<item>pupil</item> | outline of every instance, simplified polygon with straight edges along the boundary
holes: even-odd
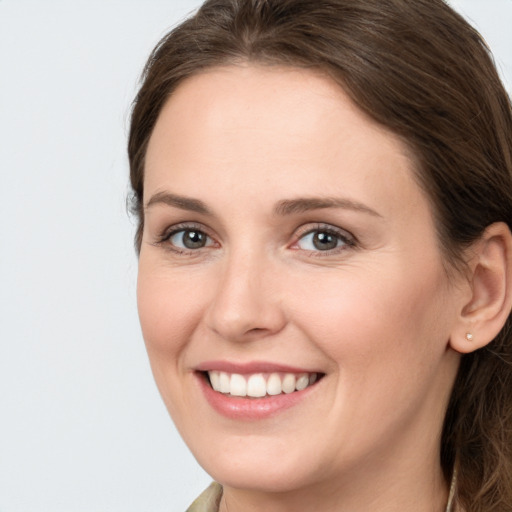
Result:
[[[183,236],[183,243],[187,248],[192,249],[200,248],[205,246],[206,241],[204,233],[199,232],[195,231],[186,231]]]
[[[337,244],[337,238],[331,234],[323,232],[315,234],[313,238],[313,244],[316,249],[323,250],[328,250],[336,248]]]

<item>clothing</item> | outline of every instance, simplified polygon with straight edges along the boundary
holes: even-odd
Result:
[[[214,481],[189,507],[186,512],[218,512],[223,490],[221,485]],[[452,509],[452,502],[456,479],[456,472],[454,472],[454,477],[452,477],[452,482],[446,512],[450,512]]]
[[[222,486],[216,482],[213,482],[189,507],[186,512],[218,512],[221,498],[222,496]]]

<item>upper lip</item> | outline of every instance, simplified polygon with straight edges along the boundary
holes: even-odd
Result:
[[[246,374],[263,373],[275,373],[279,372],[286,373],[293,373],[297,374],[302,373],[322,373],[317,370],[295,367],[289,365],[265,361],[235,362],[214,360],[212,361],[206,361],[201,363],[195,367],[195,370],[203,372],[212,371],[220,371],[228,373]]]

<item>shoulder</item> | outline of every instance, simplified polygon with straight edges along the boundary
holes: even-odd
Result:
[[[218,512],[220,502],[222,495],[222,486],[216,482],[213,482],[189,507],[186,512]]]

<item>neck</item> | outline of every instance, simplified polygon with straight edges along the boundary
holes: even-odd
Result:
[[[417,512],[445,512],[450,485],[444,480],[438,459],[435,464],[419,464],[415,461],[406,461],[400,465],[384,463],[379,467],[363,467],[351,470],[349,477],[339,479],[335,482],[326,482],[300,487],[294,491],[268,493],[261,491],[235,489],[224,485],[224,492],[219,512],[254,512],[264,510],[268,512],[315,512],[319,510],[323,512],[337,512],[341,510],[353,512],[395,512],[399,510],[413,510]]]

